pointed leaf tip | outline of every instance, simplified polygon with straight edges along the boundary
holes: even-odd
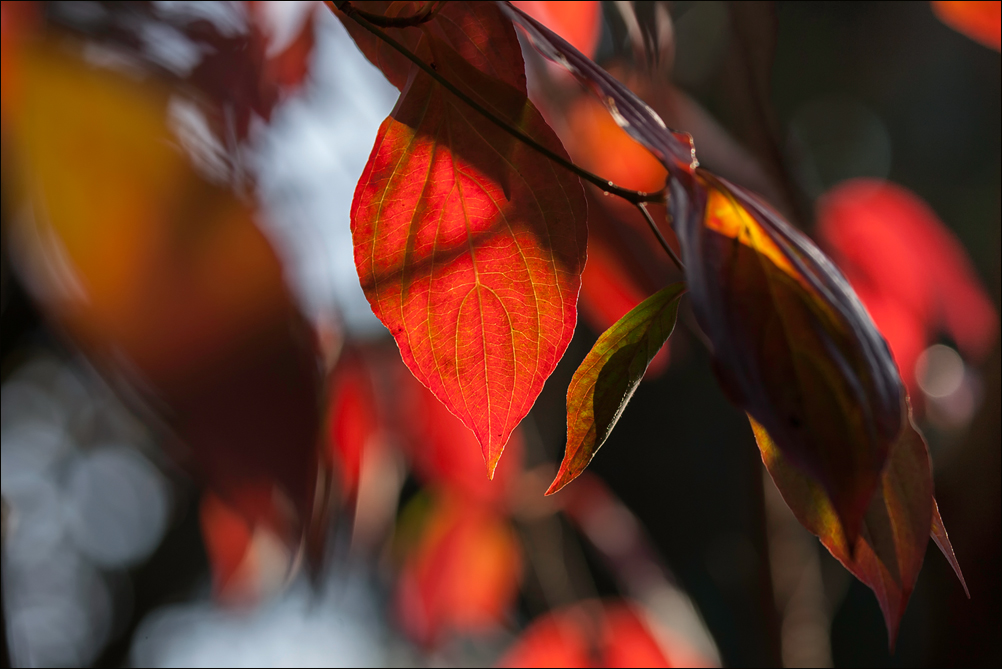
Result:
[[[960,582],[968,599],[972,598],[951,543],[938,507],[938,503],[933,498],[933,511],[931,535],[934,541],[948,561]]]
[[[567,392],[567,444],[564,457],[556,477],[546,494],[555,493],[582,473],[609,435],[643,377],[648,365],[670,336],[675,326],[679,299],[686,290],[685,283],[675,283],[663,289],[639,304],[600,336],[573,376]]]

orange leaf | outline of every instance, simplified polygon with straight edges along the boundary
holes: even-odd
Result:
[[[434,645],[446,633],[483,633],[497,626],[514,601],[521,575],[521,558],[518,541],[505,518],[490,508],[458,498],[446,496],[433,502],[431,517],[425,520],[421,536],[402,568],[397,591],[397,610],[404,628],[413,639],[425,645]]]
[[[360,281],[374,312],[392,333],[412,373],[476,434],[491,476],[512,430],[526,414],[570,341],[576,320],[576,300],[586,251],[585,201],[579,180],[494,126],[420,72],[412,75],[392,116],[381,125],[374,148],[357,187],[351,213],[355,259]],[[437,36],[425,34],[426,51],[442,74],[541,143],[562,154],[560,143],[522,91],[483,74]],[[514,38],[513,29],[490,4],[470,10],[492,31]],[[521,71],[521,59],[506,66]]]
[[[679,300],[685,290],[685,283],[676,283],[660,291],[637,306],[601,335],[574,374],[567,390],[567,442],[565,454],[559,470],[546,494],[555,493],[582,473],[608,437],[643,377],[649,364],[670,336],[675,326]]]
[[[347,498],[353,498],[357,492],[364,451],[368,442],[380,429],[378,409],[368,370],[360,358],[352,352],[346,350],[341,356],[331,375],[327,421],[328,456],[340,474],[343,488]]]
[[[988,47],[999,51],[1002,47],[1002,3],[997,0],[991,1],[944,1],[938,0],[930,3],[935,13],[941,21],[959,32]]]
[[[641,610],[629,602],[614,600],[602,601],[587,601],[551,612],[535,620],[521,635],[497,664],[501,667],[664,667],[672,666],[665,648],[653,634]],[[687,650],[679,655],[697,661],[702,659]],[[706,666],[705,662],[697,662],[698,666]]]
[[[893,648],[899,624],[919,573],[934,520],[933,511],[934,503],[930,460],[923,436],[910,422],[906,423],[899,439],[892,447],[886,467],[881,475],[880,484],[866,512],[860,532],[854,544],[847,544],[846,535],[829,497],[815,479],[804,474],[790,464],[761,425],[750,419],[765,464],[787,503],[804,526],[818,536],[834,557],[874,591],[883,612],[889,635],[889,645]]]
[[[601,33],[601,24],[602,20],[600,3],[587,1],[555,1],[523,0],[511,3],[523,11],[551,29],[588,57],[594,57]]]
[[[186,445],[184,462],[221,499],[253,525],[264,521],[283,543],[298,547],[302,528],[312,513],[318,470],[318,366],[313,336],[285,284],[279,259],[254,221],[255,212],[228,190],[203,179],[193,170],[166,125],[166,107],[172,91],[150,79],[141,81],[87,65],[72,56],[72,42],[44,43],[24,53],[23,103],[14,116],[12,150],[20,194],[38,215],[18,218],[17,238],[28,284],[43,308],[73,339],[109,379],[132,383],[129,397],[160,417]]]

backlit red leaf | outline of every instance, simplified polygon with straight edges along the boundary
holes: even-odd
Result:
[[[867,509],[857,538],[852,545],[844,539],[846,533],[828,495],[815,479],[804,474],[787,460],[762,426],[750,419],[765,464],[788,505],[803,525],[818,536],[834,557],[875,592],[889,632],[889,643],[893,647],[900,621],[918,576],[930,534],[934,527],[934,503],[930,461],[925,443],[920,433],[910,422],[905,424],[900,439],[892,446],[887,465],[880,477],[880,484]]]
[[[404,361],[417,378],[476,434],[491,474],[513,429],[523,419],[572,338],[576,317],[576,302],[586,245],[586,207],[580,181],[485,120],[421,72],[413,73],[392,116],[384,122],[357,188],[351,212],[356,268],[372,309],[396,339]],[[522,91],[482,73],[436,35],[423,37],[436,69],[539,142],[564,155],[561,144]],[[511,26],[495,13],[491,31],[514,34]],[[522,69],[521,59],[507,67]]]
[[[567,443],[564,457],[556,477],[546,494],[554,493],[577,477],[587,466],[609,435],[643,377],[651,361],[672,333],[677,318],[678,302],[685,289],[684,283],[676,283],[660,291],[637,306],[601,335],[574,374],[567,391]]]

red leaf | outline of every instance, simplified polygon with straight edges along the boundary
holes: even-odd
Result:
[[[913,390],[915,360],[937,332],[944,329],[970,359],[981,360],[988,354],[998,334],[998,315],[990,299],[982,288],[963,247],[925,202],[903,187],[877,180],[855,179],[835,187],[818,202],[818,234],[858,293],[890,345],[906,382]]]
[[[698,169],[687,186],[674,179],[671,196],[675,209],[675,224],[684,253],[694,312],[713,345],[715,369],[730,398],[766,428],[787,460],[824,487],[851,545],[872,497],[891,446],[901,433],[903,388],[885,343],[857,298],[832,264],[812,243],[746,191]]]
[[[923,436],[910,422],[906,423],[899,439],[892,447],[876,493],[870,503],[857,539],[852,546],[843,539],[846,535],[829,497],[817,481],[790,464],[761,425],[750,419],[765,464],[788,505],[803,525],[818,536],[834,557],[875,592],[884,615],[892,649],[896,638],[899,624],[919,573],[934,520],[933,510],[934,504],[930,460]]]
[[[535,620],[521,635],[497,664],[501,667],[665,667],[672,666],[665,648],[653,634],[641,610],[629,602],[610,600],[606,601],[588,601],[553,611]],[[680,655],[700,666],[708,665],[686,647]]]
[[[397,591],[397,612],[408,635],[423,645],[434,645],[446,633],[483,633],[497,626],[514,601],[521,575],[521,554],[516,536],[503,516],[493,509],[458,498],[447,496],[435,501],[429,518],[425,519],[420,538],[402,568]]]
[[[548,27],[590,58],[594,57],[601,33],[601,24],[602,20],[600,4],[595,2],[569,1],[554,2],[556,1],[523,0],[511,3]]]
[[[644,299],[644,291],[636,284],[610,248],[599,240],[590,236],[588,246],[588,260],[581,277],[582,283],[579,301],[579,309],[582,316],[594,330],[602,333]]]
[[[559,470],[546,494],[555,493],[582,473],[608,437],[643,377],[651,361],[667,340],[675,326],[679,300],[685,289],[685,283],[676,283],[660,291],[637,306],[601,335],[574,374],[567,391],[567,442],[565,454]]]
[[[343,489],[348,498],[353,498],[357,492],[364,451],[368,442],[379,432],[380,424],[377,403],[366,366],[358,356],[350,352],[343,352],[331,376],[327,420],[328,456],[340,475]]]
[[[497,663],[498,667],[528,668],[541,667],[585,667],[598,666],[593,663],[588,631],[584,626],[577,624],[574,616],[551,613],[536,619],[520,636],[515,643]]]
[[[392,116],[382,124],[371,156],[357,187],[351,213],[356,265],[369,304],[397,341],[403,359],[414,375],[476,434],[491,475],[513,429],[526,414],[570,341],[576,320],[576,301],[586,249],[585,202],[579,180],[491,124],[420,72],[411,78]],[[558,140],[522,92],[484,75],[433,34],[424,36],[439,72],[543,144],[563,154]],[[491,31],[514,36],[512,27],[495,14],[483,14],[484,22],[493,15]],[[508,65],[521,71],[521,60]]]
[[[1002,2],[995,1],[934,1],[930,3],[935,13],[943,22],[959,32],[984,45],[999,51],[1002,47]]]
[[[249,488],[235,507],[209,491],[204,494],[201,501],[199,518],[203,537],[213,576],[213,590],[216,598],[229,605],[252,605],[273,594],[287,581],[293,566],[293,555],[281,533],[274,531],[274,523],[267,521],[267,517],[276,515],[278,511],[268,487],[257,490]],[[264,514],[259,522],[249,521],[246,510],[249,506],[258,506]]]

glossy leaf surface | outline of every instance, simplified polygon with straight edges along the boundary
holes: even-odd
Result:
[[[649,364],[670,336],[675,326],[679,300],[685,290],[685,284],[676,283],[660,291],[638,305],[600,336],[573,376],[567,391],[567,443],[564,457],[557,475],[546,494],[554,493],[577,477],[587,466],[609,435],[643,377]]]
[[[351,212],[356,268],[370,305],[397,341],[403,360],[418,379],[476,434],[491,474],[512,431],[528,411],[570,341],[576,321],[576,302],[585,255],[586,207],[580,181],[472,111],[422,72],[415,72],[410,79],[392,116],[384,122],[357,188]],[[565,155],[559,141],[520,89],[485,75],[440,38],[426,32],[424,45],[439,72],[517,127],[558,153]],[[495,12],[489,32],[514,36],[512,28]],[[521,57],[506,67],[521,72]]]
[[[783,454],[795,466],[821,484],[832,502],[849,545],[853,544],[891,447],[901,431],[903,390],[888,348],[842,275],[812,243],[747,192],[699,170],[688,187],[674,180],[672,191],[676,215],[675,223],[683,250],[695,315],[712,343],[715,369],[729,397],[765,427]]]
[[[881,476],[879,486],[866,511],[857,539],[850,545],[844,538],[847,534],[829,497],[822,486],[790,464],[762,426],[750,419],[765,465],[790,508],[805,527],[818,536],[834,557],[874,591],[883,612],[889,635],[889,643],[893,647],[900,621],[917,579],[933,524],[933,489],[929,456],[923,437],[910,422],[903,427],[901,438],[892,446],[887,465]]]

